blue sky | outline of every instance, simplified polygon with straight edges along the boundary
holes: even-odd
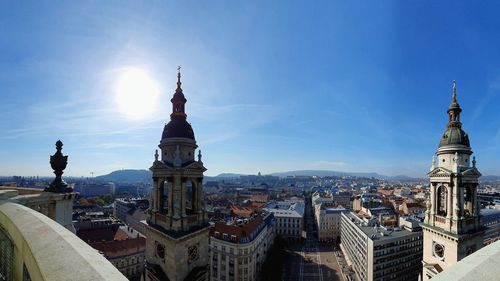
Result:
[[[177,66],[182,65],[183,88],[188,101],[186,109],[210,176],[223,172],[266,173],[299,169],[322,169],[375,172],[388,175],[425,176],[447,120],[446,111],[451,99],[452,80],[457,80],[458,98],[463,110],[462,119],[482,173],[500,175],[500,16],[500,3],[486,0],[471,6],[468,1],[370,1],[363,2],[343,1],[204,1],[93,1],[10,3],[3,1],[0,5],[0,149],[0,175],[50,175],[49,155],[53,154],[55,141],[60,138],[65,144],[63,152],[70,156],[66,175],[89,176],[91,171],[97,175],[124,168],[149,169],[171,108],[170,99],[175,87]],[[155,82],[160,93],[157,104],[145,118],[132,118],[119,109],[116,100],[116,84],[124,69],[142,69]]]

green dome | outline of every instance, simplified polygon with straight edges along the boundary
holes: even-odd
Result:
[[[441,139],[439,143],[439,147],[441,147],[451,145],[463,145],[469,147],[470,147],[470,143],[469,141],[468,134],[459,127],[453,127],[449,126],[442,136]]]

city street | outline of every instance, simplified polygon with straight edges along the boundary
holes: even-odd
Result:
[[[302,281],[315,280],[344,280],[341,276],[339,265],[332,249],[328,246],[319,245],[314,239],[303,244],[290,245],[288,251],[288,255],[285,262],[283,280],[298,280]]]
[[[288,281],[294,280],[303,281],[322,280],[344,281],[337,258],[333,250],[332,243],[328,243],[322,244],[317,241],[314,224],[314,219],[312,211],[311,202],[307,202],[305,210],[305,219],[307,238],[303,243],[292,244],[288,246],[288,254],[284,264],[283,280]]]

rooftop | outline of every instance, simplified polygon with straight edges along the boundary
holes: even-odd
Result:
[[[210,233],[211,236],[217,239],[239,244],[243,243],[247,243],[253,240],[261,231],[265,226],[271,224],[273,220],[273,215],[266,212],[259,213],[260,214],[248,219],[243,219],[233,220],[227,223],[219,222],[215,224]]]
[[[352,221],[362,232],[372,240],[377,240],[381,241],[404,237],[409,235],[413,235],[415,232],[410,231],[403,229],[399,227],[388,227],[372,225],[366,224],[368,222],[359,217],[355,213],[349,212],[351,213],[347,213],[341,214]]]
[[[302,218],[304,215],[304,211],[305,207],[303,202],[299,201],[272,201],[267,204],[265,209],[263,209],[273,213],[275,217],[293,217]]]

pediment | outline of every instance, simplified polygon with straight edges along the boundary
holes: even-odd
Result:
[[[153,171],[161,169],[171,169],[171,167],[170,167],[163,162],[161,161],[154,161],[152,166],[150,168],[151,171]]]
[[[202,163],[198,162],[193,162],[183,167],[184,169],[189,170],[201,170],[206,171],[206,169],[203,165]]]
[[[450,176],[452,172],[446,168],[438,167],[428,173],[427,175],[430,177],[448,177]]]
[[[470,168],[466,170],[461,173],[464,176],[475,176],[480,177],[481,175],[481,173],[475,168]]]

